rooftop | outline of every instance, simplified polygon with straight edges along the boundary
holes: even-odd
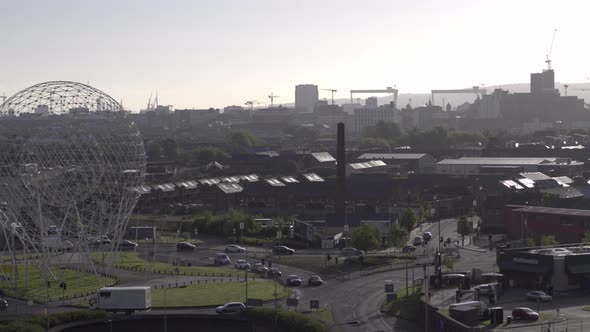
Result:
[[[328,162],[334,162],[337,160],[327,152],[317,152],[315,153],[311,153],[311,154],[317,161],[321,163]]]
[[[590,210],[574,209],[555,208],[535,206],[523,206],[520,208],[512,210],[516,212],[531,213],[553,214],[558,215],[579,216],[590,217]]]
[[[268,178],[263,180],[271,186],[277,187],[281,187],[286,186],[285,184],[276,178]]]
[[[373,160],[366,162],[349,164],[349,166],[353,168],[354,169],[362,169],[378,167],[384,166],[388,165],[381,160]]]
[[[309,181],[312,182],[324,182],[324,179],[317,175],[318,174],[312,173],[306,173],[302,175]]]
[[[377,159],[400,160],[404,160],[419,159],[427,155],[423,153],[365,153],[356,159],[367,159],[372,160]]]
[[[464,157],[457,159],[445,159],[438,162],[437,165],[467,165],[465,164],[474,165],[546,165],[581,165],[582,163],[567,158],[545,157],[537,158],[539,157]]]

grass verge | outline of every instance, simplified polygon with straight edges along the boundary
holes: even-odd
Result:
[[[367,269],[378,266],[386,266],[392,263],[392,258],[384,255],[375,256],[369,255],[363,258],[362,265],[359,257],[352,257],[332,256],[330,260],[328,260],[326,255],[301,255],[297,256],[281,256],[280,259],[274,255],[274,259],[277,263],[302,269],[315,272],[324,275],[339,273],[345,273],[359,271],[363,269]],[[393,263],[397,263],[405,260],[393,257]]]
[[[83,296],[105,286],[113,283],[115,279],[94,274],[66,269],[52,269],[54,279],[50,277],[49,289],[47,286],[45,273],[36,266],[32,265],[26,266],[18,265],[18,279],[15,273],[7,274],[10,279],[0,281],[0,288],[7,296],[16,297],[22,299],[35,301],[41,303],[45,303],[47,298],[51,301],[59,300],[62,296],[71,297]],[[66,285],[65,291],[59,286],[63,281]],[[15,291],[15,279],[17,287]]]
[[[71,322],[106,318],[110,316],[110,314],[103,311],[89,311],[85,310],[83,311],[72,311],[53,314],[46,316],[36,316],[21,318],[8,322],[9,321],[0,322],[0,331],[21,332],[39,332],[46,331],[49,320],[49,327],[51,328]]]
[[[163,307],[174,308],[221,305],[225,303],[234,301],[245,302],[245,282],[231,283],[204,284],[187,286],[186,288],[152,289],[152,307],[162,308]],[[264,280],[248,281],[248,297],[265,301],[271,300],[275,298],[274,293],[275,287],[274,282]],[[283,298],[289,296],[293,290],[277,284],[277,298]]]
[[[136,252],[115,252],[113,259],[113,266],[120,268],[142,272],[146,270],[152,272],[174,275],[190,275],[232,277],[242,276],[245,274],[239,270],[231,268],[194,266],[182,266],[159,262],[146,262],[144,259],[140,258]],[[110,253],[104,253],[104,258],[102,252],[92,252],[93,259],[99,264],[102,264],[103,260],[108,263],[111,259]]]
[[[420,318],[420,297],[421,287],[409,287],[411,288],[401,290],[397,292],[397,299],[393,301],[384,303],[381,308],[381,311],[395,316],[407,320],[414,321]]]

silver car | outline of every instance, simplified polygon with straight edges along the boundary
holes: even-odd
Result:
[[[223,305],[224,306],[219,306],[215,309],[218,314],[233,313],[239,313],[245,310],[245,305],[241,302],[230,302]]]
[[[552,296],[549,295],[542,291],[531,291],[526,294],[527,298],[527,300],[540,301],[544,302],[548,302],[552,301]]]

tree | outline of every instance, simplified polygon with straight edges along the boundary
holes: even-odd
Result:
[[[457,231],[462,237],[462,246],[464,246],[464,239],[465,235],[470,235],[473,231],[473,226],[472,222],[468,221],[466,217],[462,216],[459,220],[457,224]]]
[[[541,241],[541,246],[551,246],[558,245],[559,243],[555,238],[555,236],[553,235],[545,235],[547,236],[542,236]]]
[[[590,232],[586,232],[583,236],[582,242],[590,242]]]
[[[389,232],[388,240],[389,242],[389,246],[398,247],[399,247],[405,243],[406,241],[407,234],[404,229],[401,228],[399,224],[394,224]]]
[[[369,225],[363,224],[352,233],[351,244],[356,248],[360,250],[366,251],[378,248],[380,244],[380,240],[381,236],[379,229],[373,226]]]
[[[178,156],[177,148],[177,144],[175,140],[171,139],[166,139],[160,142],[161,150],[162,154],[166,160],[172,161],[176,161]]]
[[[527,247],[535,247],[536,245],[535,240],[532,238],[527,238]]]
[[[400,219],[400,225],[402,228],[404,230],[409,234],[413,229],[415,226],[417,221],[414,212],[410,209],[405,209]]]
[[[373,126],[370,126],[365,129],[365,137],[380,139],[383,139],[391,143],[397,141],[401,136],[401,131],[400,127],[397,123],[386,121],[380,121]]]
[[[232,131],[226,136],[225,140],[229,147],[234,151],[246,151],[253,147],[253,146],[257,145],[257,140],[247,131],[240,130],[238,131]]]
[[[147,147],[146,152],[147,156],[150,161],[157,161],[161,160],[162,152],[160,144],[156,142],[148,142],[150,143],[146,143]]]

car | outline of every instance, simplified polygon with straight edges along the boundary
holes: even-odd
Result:
[[[423,240],[426,241],[430,241],[432,238],[432,233],[430,232],[424,232],[422,236]]]
[[[286,279],[286,285],[289,286],[301,286],[302,284],[302,280],[296,275],[289,275]]]
[[[544,302],[548,302],[552,301],[552,296],[549,295],[542,291],[531,291],[526,294],[527,300],[539,301]]]
[[[423,243],[424,242],[422,236],[416,236],[413,241],[413,245],[416,246],[421,246]]]
[[[402,249],[402,253],[410,253],[415,251],[416,249],[413,245],[409,244],[405,246]]]
[[[225,252],[228,253],[243,253],[247,250],[245,248],[237,245],[233,245],[227,245],[225,248]]]
[[[196,246],[188,242],[178,242],[176,245],[177,252],[178,251],[193,251],[196,247]]]
[[[121,243],[121,248],[124,249],[135,249],[138,245],[138,243],[133,242],[129,240],[123,240]]]
[[[275,277],[279,277],[280,278],[282,276],[282,272],[276,268],[270,268],[267,274],[269,278]]]
[[[260,263],[255,263],[251,268],[251,269],[253,272],[262,273],[267,274],[269,269],[264,264]]]
[[[214,263],[217,264],[222,265],[231,264],[231,260],[227,254],[223,253],[217,253],[214,258]]]
[[[235,313],[239,313],[243,312],[246,308],[244,304],[241,302],[230,302],[216,308],[216,312],[219,314]]]
[[[248,270],[251,268],[251,264],[246,261],[247,260],[242,259],[238,259],[237,261],[236,259],[235,268],[238,269],[244,269]]]
[[[537,320],[538,320],[539,316],[539,314],[531,309],[526,307],[517,307],[512,311],[512,315],[513,319]]]
[[[357,248],[344,248],[341,250],[341,254],[344,256],[364,256],[364,251],[356,249]]]
[[[285,246],[274,246],[272,250],[273,254],[278,255],[280,254],[285,255],[293,255],[295,252],[295,250]]]
[[[492,293],[494,288],[495,287],[499,284],[497,283],[490,283],[488,284],[481,284],[478,286],[474,287],[473,291],[479,292],[480,295],[486,295]]]
[[[316,275],[312,275],[308,280],[308,285],[311,286],[321,286],[323,283],[323,281],[320,276]]]
[[[3,311],[7,309],[8,307],[8,302],[4,299],[0,299],[0,311]]]

